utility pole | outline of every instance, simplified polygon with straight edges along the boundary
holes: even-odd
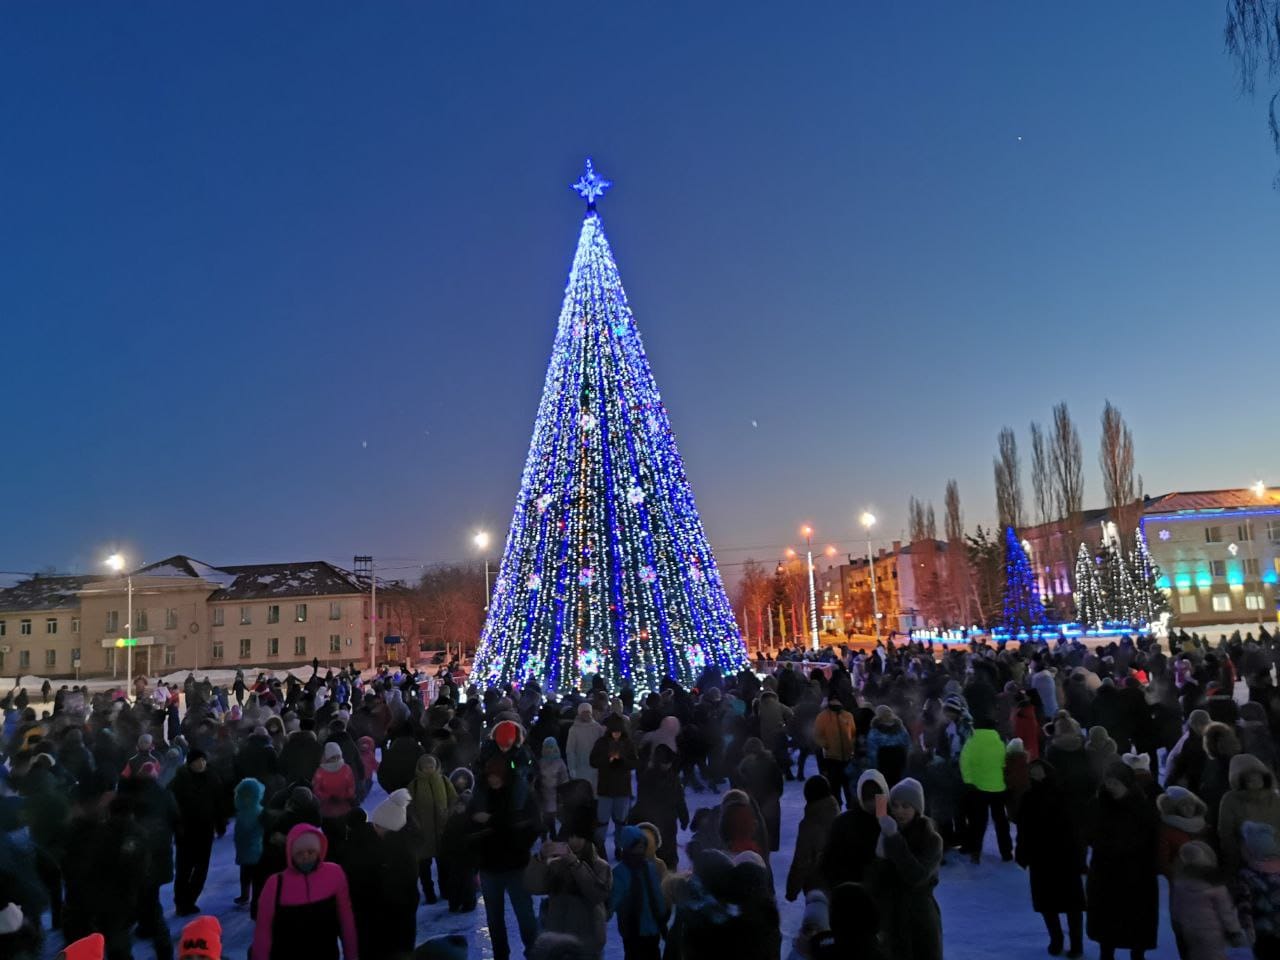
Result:
[[[368,638],[368,667],[371,673],[376,673],[377,639],[377,621],[376,580],[374,558],[370,555],[358,555],[353,558],[354,571],[358,577],[363,576],[368,576],[370,585],[370,608],[369,612],[370,630]]]

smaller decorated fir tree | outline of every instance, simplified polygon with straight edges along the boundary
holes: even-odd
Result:
[[[1014,630],[1035,626],[1044,623],[1044,610],[1040,597],[1037,579],[1023,544],[1019,541],[1013,528],[1008,527],[1005,536],[1005,587],[1003,601],[1003,620],[1005,627]]]
[[[1077,556],[1075,570],[1076,591],[1074,595],[1077,611],[1077,621],[1087,629],[1095,629],[1101,626],[1106,618],[1098,569],[1095,559],[1087,544],[1081,542]]]
[[[1162,572],[1151,556],[1143,530],[1140,526],[1135,533],[1135,545],[1129,556],[1130,575],[1135,595],[1135,605],[1143,624],[1152,624],[1158,621],[1161,616],[1169,611],[1168,595],[1158,586]]]
[[[1134,625],[1145,622],[1140,611],[1129,565],[1122,552],[1120,538],[1114,523],[1107,522],[1103,528],[1102,559],[1100,577],[1105,621],[1111,623]]]

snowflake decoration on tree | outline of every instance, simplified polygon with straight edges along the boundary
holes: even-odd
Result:
[[[646,565],[640,568],[639,574],[642,581],[646,584],[651,584],[655,582],[657,578],[657,573],[651,565]]]
[[[627,500],[632,505],[639,505],[645,500],[645,493],[642,487],[637,483],[633,483],[627,492]]]
[[[1161,529],[1158,534],[1160,541],[1168,541],[1171,536],[1171,532],[1167,529]]]
[[[581,652],[578,658],[578,665],[580,672],[586,675],[593,675],[598,673],[600,668],[600,658],[598,653],[593,649],[589,649]]]
[[[591,431],[596,427],[597,421],[596,417],[589,412],[583,412],[579,419],[579,423],[582,430],[585,434]]]
[[[706,668],[706,656],[704,651],[700,645],[696,645],[691,647],[688,653],[688,661],[691,668],[695,674],[699,674]]]
[[[527,580],[527,586],[529,590],[534,591],[538,590],[541,585],[541,577],[536,573],[532,573]]]
[[[544,657],[536,653],[530,655],[523,665],[522,676],[529,681],[538,679],[544,674],[546,665]]]
[[[611,181],[601,176],[594,171],[592,160],[588,158],[585,165],[585,172],[572,187],[588,203],[588,207],[594,209],[596,200],[600,198],[613,184]]]
[[[536,507],[540,515],[545,512],[553,501],[553,495],[549,492],[541,495],[536,502]]]
[[[581,570],[578,577],[578,584],[583,587],[588,587],[592,585],[595,577],[594,570],[590,567],[586,567]]]
[[[692,564],[689,573],[690,578],[695,581],[699,582],[703,580],[705,576],[703,571],[695,559]]]

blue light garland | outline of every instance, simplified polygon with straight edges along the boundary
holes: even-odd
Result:
[[[748,665],[744,644],[704,531],[663,404],[594,203],[612,183],[598,175],[588,159],[585,173],[573,187],[589,204],[569,278],[512,521],[472,676],[487,686],[526,682],[531,676],[556,693],[584,687],[599,675],[613,691],[628,683],[638,694],[657,689],[666,677],[692,686],[706,666],[732,673]]]

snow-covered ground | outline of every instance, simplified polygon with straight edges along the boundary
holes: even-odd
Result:
[[[1047,937],[1039,916],[1032,911],[1026,874],[1014,865],[1001,863],[995,849],[991,833],[982,863],[976,866],[950,853],[935,894],[942,909],[945,951],[948,960],[986,960],[994,956],[1010,958],[1040,958],[1046,956]],[[238,869],[235,864],[231,830],[216,842],[207,885],[199,903],[203,911],[218,916],[224,928],[224,956],[237,960],[246,956],[254,929],[246,908],[232,903],[239,891]],[[803,812],[802,783],[787,783],[783,803],[781,850],[772,857],[784,939],[784,955],[800,923],[803,903],[789,903],[782,897],[798,825]],[[493,956],[482,903],[472,914],[450,914],[444,903],[420,908],[418,918],[419,942],[433,936],[458,933],[469,938],[472,960],[487,960]],[[1174,960],[1177,956],[1167,918],[1167,898],[1162,880],[1162,915],[1158,949],[1147,955],[1154,960]],[[185,921],[172,917],[172,885],[164,887],[163,900],[175,940]],[[612,923],[605,960],[621,960],[623,950]],[[709,794],[689,795],[690,811],[719,801]],[[520,950],[515,918],[508,907],[508,926],[514,950]],[[61,947],[60,934],[52,933],[44,955],[51,959]],[[364,806],[370,810],[386,796],[376,785]],[[137,943],[133,956],[148,959],[153,955],[149,945]],[[1098,957],[1097,945],[1086,941],[1086,957]],[[1232,960],[1250,957],[1250,951],[1243,949],[1230,952]],[[686,836],[682,834],[680,841],[683,868]]]

